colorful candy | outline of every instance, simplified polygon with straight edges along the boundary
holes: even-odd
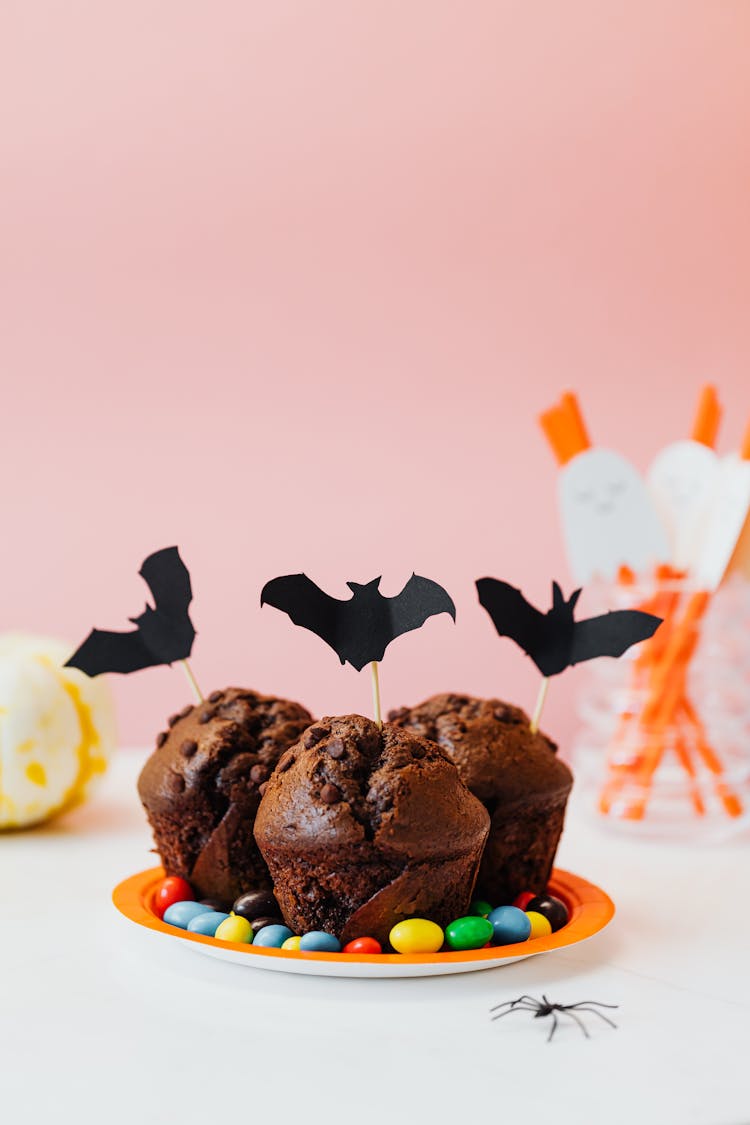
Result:
[[[281,948],[282,950],[295,951],[300,951],[301,936],[294,935],[288,938],[282,943]]]
[[[163,918],[164,914],[168,907],[178,902],[195,900],[193,890],[187,881],[177,876],[169,876],[158,882],[153,899],[153,909],[159,918]]]
[[[251,918],[248,919],[250,922],[255,933],[266,927],[277,925],[280,926],[286,925],[281,917],[275,915],[273,916],[266,916]]]
[[[204,913],[194,916],[189,922],[186,929],[190,932],[212,937],[215,936],[217,928],[223,921],[229,917],[228,913],[209,910]]]
[[[255,933],[253,944],[258,947],[271,948],[281,948],[286,940],[294,936],[289,928],[284,925],[274,924],[263,927]]]
[[[470,915],[477,915],[486,918],[492,910],[492,905],[484,900],[479,899],[472,901],[469,911]]]
[[[550,923],[553,932],[557,931],[567,924],[569,917],[568,910],[562,901],[550,895],[543,895],[532,898],[525,907],[526,911],[542,914]]]
[[[211,912],[209,908],[193,900],[188,901],[181,901],[171,904],[165,911],[163,917],[163,921],[168,924],[183,929],[187,929],[189,923],[194,917]]]
[[[529,940],[533,940],[540,937],[549,936],[552,932],[552,928],[548,919],[539,913],[527,910],[526,915],[531,924]]]
[[[442,947],[444,938],[442,929],[435,923],[427,919],[413,918],[397,923],[391,930],[389,936],[390,945],[399,953],[406,954],[428,954],[435,953]]]
[[[517,895],[512,905],[524,911],[529,901],[535,897],[534,893],[530,891],[524,891]]]
[[[502,906],[490,912],[488,919],[493,929],[493,941],[499,945],[514,944],[528,940],[531,931],[531,921],[525,912],[514,906]]]
[[[334,935],[324,931],[312,931],[305,934],[301,937],[300,950],[306,952],[319,952],[336,953],[341,951],[341,943]]]
[[[220,940],[239,943],[248,944],[253,942],[253,930],[248,921],[240,916],[236,915],[230,915],[218,925],[214,936]]]
[[[204,898],[200,900],[201,904],[206,906],[213,911],[228,915],[232,909],[226,901],[216,898],[210,897],[212,898]]]
[[[369,955],[375,955],[383,953],[380,943],[375,939],[367,936],[354,939],[344,946],[342,952],[346,954]]]
[[[445,940],[450,949],[455,951],[479,949],[486,945],[493,936],[493,927],[487,918],[477,915],[463,917],[453,921],[445,929]]]
[[[272,892],[268,890],[261,889],[247,892],[238,897],[232,908],[234,913],[245,918],[252,923],[254,919],[259,919],[265,917],[271,917],[275,919],[279,913],[279,907]]]

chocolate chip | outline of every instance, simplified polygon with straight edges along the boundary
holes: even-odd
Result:
[[[160,731],[156,738],[156,747],[159,748],[163,746],[167,739],[169,735],[164,731]]]
[[[321,790],[320,796],[322,801],[328,805],[333,805],[340,802],[342,798],[341,790],[335,785],[331,783],[326,783]]]
[[[173,794],[178,794],[183,792],[185,788],[185,779],[181,774],[173,773],[168,776],[168,787]]]
[[[509,707],[505,706],[499,706],[494,708],[493,712],[495,719],[501,722],[507,721],[512,717],[512,713]]]
[[[193,757],[198,748],[198,743],[194,740],[184,740],[180,747],[180,753],[187,759]]]
[[[277,772],[282,773],[286,772],[294,763],[295,759],[294,755],[288,751],[280,758],[277,768]]]
[[[412,747],[412,758],[420,760],[425,757],[425,749],[420,745],[416,745]]]
[[[251,779],[254,783],[259,784],[266,781],[270,775],[268,767],[262,764],[254,764],[250,771],[250,775]]]
[[[330,728],[322,726],[316,726],[308,729],[303,738],[303,744],[306,748],[310,748],[314,746],[318,743],[330,733]]]
[[[208,723],[215,715],[215,710],[212,708],[205,708],[199,715],[199,723],[202,724]]]
[[[187,704],[179,713],[179,718],[181,719],[185,718],[192,712],[193,708],[193,704]]]
[[[334,738],[328,743],[326,748],[327,752],[332,759],[338,760],[345,756],[346,751],[342,739],[338,738]]]
[[[180,718],[179,714],[176,713],[171,715],[168,719],[168,726],[171,728],[178,722]]]
[[[262,797],[265,793],[268,787],[269,782],[265,782],[259,786],[259,792],[261,796]]]
[[[207,698],[209,703],[217,703],[223,696],[225,692],[217,690],[210,693]]]

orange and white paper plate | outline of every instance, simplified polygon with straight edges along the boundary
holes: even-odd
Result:
[[[489,947],[477,950],[419,955],[384,954],[364,956],[347,954],[288,951],[223,941],[178,929],[163,922],[153,911],[152,902],[155,888],[164,875],[163,868],[154,868],[132,876],[120,883],[113,892],[113,904],[125,918],[155,933],[159,938],[187,944],[186,948],[207,956],[253,968],[315,976],[376,978],[448,975],[499,967],[533,956],[572,946],[591,937],[603,929],[614,915],[614,904],[603,890],[575,875],[556,869],[550,881],[549,891],[565,903],[569,913],[569,923],[551,935],[515,945]]]

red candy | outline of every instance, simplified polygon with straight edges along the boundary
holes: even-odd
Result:
[[[344,946],[342,952],[346,954],[372,955],[382,953],[382,948],[380,944],[376,939],[369,937],[361,937],[351,941]]]
[[[169,876],[160,881],[154,894],[153,903],[153,910],[160,919],[169,906],[182,901],[194,901],[195,895],[189,883],[181,877]]]
[[[515,899],[512,904],[515,907],[525,912],[528,903],[536,896],[533,892],[526,891],[520,893]]]

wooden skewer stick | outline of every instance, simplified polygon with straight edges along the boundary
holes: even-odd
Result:
[[[204,702],[204,697],[200,690],[199,686],[187,659],[182,659],[181,663],[184,669],[185,674],[198,704]]]
[[[533,735],[538,731],[542,713],[544,706],[549,685],[549,677],[543,677],[540,686],[534,710],[530,724],[530,730]]]
[[[379,729],[382,729],[381,703],[379,682],[378,661],[371,661],[372,688],[372,692],[375,721]]]

